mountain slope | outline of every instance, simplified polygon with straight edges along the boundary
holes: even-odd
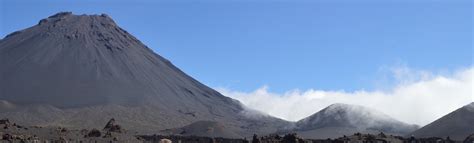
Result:
[[[95,127],[111,118],[119,120],[125,128],[146,132],[150,132],[163,129],[180,127],[200,120],[218,121],[235,127],[237,133],[243,134],[272,132],[281,126],[285,126],[288,122],[268,116],[258,120],[244,116],[245,111],[242,105],[237,101],[224,96],[187,75],[162,57],[155,53],[137,39],[121,28],[107,15],[76,15],[66,12],[53,15],[40,21],[37,25],[8,35],[0,41],[0,98],[2,106],[10,108],[0,109],[0,116],[9,118],[23,124],[59,125],[74,127]],[[271,124],[271,126],[259,126]]]
[[[445,137],[450,136],[451,139],[461,140],[465,139],[469,135],[474,133],[474,102],[473,102],[448,114],[437,120],[431,123],[412,133],[416,137]]]
[[[333,104],[322,110],[308,117],[301,120],[296,123],[296,132],[307,138],[328,138],[339,137],[343,135],[349,135],[356,132],[369,133],[377,133],[382,132],[399,135],[408,133],[417,129],[417,125],[409,125],[394,119],[378,111],[361,106],[344,104],[336,103],[338,104]]]
[[[181,135],[185,136],[192,135],[198,136],[213,137],[235,138],[241,138],[243,137],[231,131],[233,130],[220,123],[212,121],[199,121],[188,125],[187,125],[181,128],[169,129],[162,131],[166,134]]]

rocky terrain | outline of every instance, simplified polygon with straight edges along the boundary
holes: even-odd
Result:
[[[252,138],[239,138],[208,137],[189,135],[140,135],[122,128],[113,118],[101,129],[89,129],[73,130],[61,127],[22,126],[3,118],[0,122],[0,126],[4,126],[0,130],[0,142],[92,142],[96,143],[109,142],[121,142],[154,143],[172,142],[193,143],[278,143],[337,143],[360,142],[385,143],[453,143],[457,142],[470,143],[474,140],[474,134],[466,137],[464,141],[460,140],[454,140],[448,137],[446,138],[433,137],[425,138],[417,138],[413,137],[405,138],[401,136],[397,136],[386,134],[382,132],[375,134],[368,134],[356,133],[352,135],[345,135],[331,139],[312,139],[304,138],[296,133],[290,133],[282,135],[274,134],[259,136],[255,134]]]
[[[309,123],[315,122],[319,125],[324,123],[332,126],[331,128],[325,127],[321,132],[321,128],[312,128],[315,126],[303,125],[298,121],[293,129],[282,132],[278,132],[270,134],[254,134],[253,137],[243,137],[234,132],[223,124],[212,121],[199,121],[183,127],[157,131],[156,134],[144,134],[131,130],[122,127],[116,119],[112,118],[101,128],[70,128],[58,126],[26,126],[18,124],[8,119],[0,119],[0,131],[1,141],[10,142],[113,142],[135,142],[160,143],[164,140],[168,140],[173,142],[194,143],[250,143],[334,143],[360,142],[401,143],[453,143],[457,142],[470,143],[474,142],[474,133],[467,134],[463,137],[458,134],[451,135],[447,134],[429,136],[429,135],[422,136],[418,135],[404,137],[400,135],[381,131],[382,130],[393,131],[394,126],[388,130],[384,128],[376,129],[377,126],[358,126],[341,121],[349,115],[347,108],[353,108],[359,112],[350,111],[356,113],[365,112],[360,109],[369,110],[364,107],[344,104],[334,104],[302,121]],[[457,110],[450,114],[461,112],[467,108],[469,112],[473,104],[469,104],[464,107]],[[371,118],[363,118],[372,122],[382,122]],[[438,124],[444,117],[425,127],[431,127],[434,123]],[[472,129],[464,126],[458,130],[468,130]],[[456,119],[456,121],[462,121],[455,116],[448,119]],[[317,132],[308,132],[304,129],[315,130]],[[460,122],[464,125],[469,125],[470,123]],[[368,124],[359,121],[358,124]],[[448,128],[444,131],[454,131]],[[371,130],[362,127],[371,127]],[[328,117],[332,117],[332,119],[325,120]],[[382,119],[390,119],[383,116]],[[357,126],[359,130],[355,129]],[[364,131],[364,133],[357,131]],[[374,114],[373,112],[368,114]],[[399,126],[404,124],[398,124]]]
[[[130,131],[121,129],[119,130],[109,128],[109,123],[102,129],[90,128],[92,129],[72,129],[64,127],[42,126],[28,126],[20,125],[8,119],[2,119],[0,122],[0,135],[2,140],[8,142],[141,142],[144,140],[136,136],[135,132]],[[108,122],[115,122],[113,118]],[[116,124],[115,127],[120,126]]]

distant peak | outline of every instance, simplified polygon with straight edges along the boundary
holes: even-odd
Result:
[[[358,105],[354,105],[342,103],[336,103],[330,105],[322,110],[306,118],[301,120],[296,123],[298,130],[312,130],[316,129],[340,127],[345,128],[351,128],[359,130],[374,130],[386,132],[400,133],[404,133],[411,132],[418,127],[410,125],[399,121],[381,112],[371,108]]]
[[[334,103],[336,104],[331,104],[331,105],[322,110],[324,114],[329,115],[337,115],[342,114],[349,115],[353,117],[356,116],[365,117],[369,117],[373,119],[378,118],[376,119],[388,120],[392,120],[392,118],[385,114],[379,111],[372,108],[367,107],[359,105],[348,104],[342,103]]]
[[[335,103],[328,106],[329,107],[342,107],[355,106],[353,105],[343,103]]]
[[[333,109],[346,110],[354,108],[363,109],[364,109],[368,110],[369,108],[363,106],[350,104],[340,103],[335,103],[330,105],[326,108],[329,109]]]

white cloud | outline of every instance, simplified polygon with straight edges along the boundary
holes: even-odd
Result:
[[[372,91],[360,90],[352,92],[338,91],[328,91],[313,89],[302,91],[296,89],[281,94],[269,92],[266,85],[252,92],[243,92],[235,91],[224,88],[217,88],[222,94],[238,100],[249,107],[280,118],[292,121],[296,121],[308,116],[334,103],[343,103],[360,105],[374,108],[387,114],[401,121],[412,124],[425,125],[465,105],[474,101],[474,97],[473,93],[474,87],[473,81],[474,73],[474,68],[463,69],[448,75],[437,75],[427,72],[414,71],[406,67],[392,69],[394,78],[398,80],[397,84],[389,90],[378,90]]]

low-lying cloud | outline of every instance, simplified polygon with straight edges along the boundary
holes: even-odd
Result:
[[[358,90],[353,92],[339,91],[329,91],[313,89],[302,91],[295,89],[281,94],[269,92],[266,85],[252,92],[244,92],[236,91],[224,88],[217,88],[222,94],[240,101],[247,106],[256,110],[284,119],[292,121],[296,121],[306,117],[334,103],[345,103],[365,106],[373,108],[406,123],[417,124],[423,126],[457,109],[474,101],[474,97],[473,93],[474,87],[473,81],[474,67],[470,67],[447,75],[438,75],[427,72],[414,71],[407,68],[397,68],[393,70],[393,75],[399,82],[388,90],[376,90],[372,91],[362,90]]]

